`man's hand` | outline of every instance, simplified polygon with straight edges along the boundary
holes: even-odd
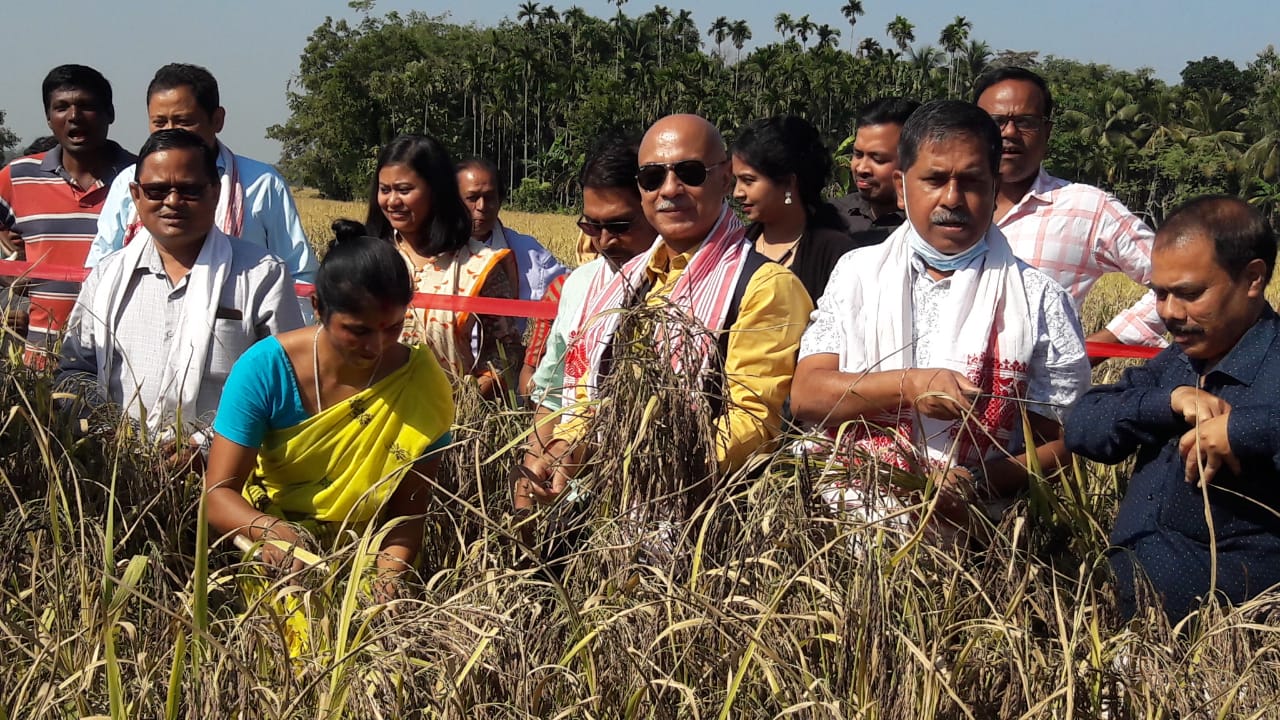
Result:
[[[977,494],[974,477],[968,469],[961,467],[951,467],[937,479],[937,489],[935,503],[935,510],[941,517],[957,527],[966,528],[970,519],[969,509]]]
[[[1170,403],[1172,410],[1182,416],[1188,424],[1193,426],[1229,412],[1231,407],[1225,400],[1202,390],[1189,386],[1179,386],[1170,394]]]
[[[205,469],[205,457],[202,451],[202,446],[198,439],[189,438],[180,445],[176,440],[170,440],[161,445],[161,451],[165,459],[165,468],[171,472],[181,474],[192,472],[202,476]]]
[[[21,234],[15,231],[11,230],[0,229],[0,249],[6,257],[14,255],[20,252],[23,248],[23,240]]]
[[[960,418],[970,411],[972,404],[971,398],[981,393],[981,389],[961,374],[952,370],[936,368],[920,368],[906,371],[903,380],[903,400],[917,411],[929,417],[944,420],[954,420]]]
[[[1189,431],[1182,436],[1179,443],[1179,451],[1185,463],[1185,478],[1188,483],[1204,484],[1209,483],[1224,464],[1233,472],[1238,474],[1242,471],[1239,461],[1232,452],[1227,432],[1230,414],[1229,410],[1206,420],[1201,420]]]
[[[540,452],[530,449],[525,455],[520,467],[516,471],[514,485],[514,506],[518,509],[531,507],[535,501],[542,504],[550,504],[563,492],[575,473],[575,468],[571,457],[568,443],[563,440],[553,440]]]

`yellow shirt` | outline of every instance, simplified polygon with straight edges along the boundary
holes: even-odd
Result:
[[[720,471],[727,474],[741,467],[752,453],[770,445],[781,432],[783,403],[788,396],[797,360],[799,343],[813,306],[800,280],[788,268],[769,262],[758,268],[746,285],[736,320],[730,327],[724,370],[727,395],[726,410],[717,420],[716,460]],[[667,297],[698,248],[669,259],[661,246],[653,255],[647,269],[652,288],[646,296],[646,305],[657,305]],[[587,417],[568,417],[555,431],[555,437],[575,444],[586,432]]]

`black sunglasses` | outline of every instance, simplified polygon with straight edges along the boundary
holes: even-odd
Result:
[[[668,172],[674,172],[676,176],[683,184],[693,187],[701,186],[706,180],[709,170],[718,166],[725,164],[728,160],[723,160],[709,165],[697,160],[685,160],[674,163],[651,163],[640,166],[636,178],[638,185],[642,190],[651,192],[659,189],[666,180]]]
[[[202,198],[208,186],[207,184],[186,183],[173,185],[162,183],[149,183],[145,184],[133,183],[139,187],[143,195],[149,200],[158,202],[166,200],[172,192],[176,192],[181,200],[196,201]]]
[[[611,236],[618,236],[627,232],[634,222],[633,220],[623,220],[604,222],[596,222],[588,220],[582,215],[576,223],[583,233],[592,238],[600,237],[604,231],[608,231]]]

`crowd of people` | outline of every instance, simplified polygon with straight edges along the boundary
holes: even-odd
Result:
[[[214,77],[202,67],[175,63],[160,68],[145,91],[151,135],[135,155],[107,138],[115,115],[111,85],[93,68],[69,64],[52,69],[41,86],[52,144],[33,148],[0,171],[0,246],[33,265],[92,267],[84,284],[14,279],[4,289],[7,333],[22,338],[26,363],[50,369],[83,400],[79,412],[109,402],[164,451],[170,471],[203,475],[213,534],[258,545],[272,565],[297,568],[300,536],[329,537],[338,527],[387,522],[376,563],[383,579],[413,569],[453,420],[455,393],[468,383],[485,398],[528,403],[535,419],[510,491],[516,512],[562,503],[602,450],[590,424],[614,367],[620,327],[627,311],[645,309],[701,329],[692,335],[643,326],[674,367],[698,373],[714,423],[714,475],[728,479],[764,452],[828,448],[835,463],[860,469],[822,489],[833,511],[889,528],[925,528],[937,542],[968,543],[975,525],[1026,489],[1031,469],[1051,476],[1078,454],[1108,464],[1138,456],[1108,549],[1125,611],[1139,612],[1143,576],[1170,618],[1183,617],[1212,595],[1238,603],[1280,582],[1280,410],[1274,396],[1280,365],[1277,317],[1265,297],[1276,257],[1276,236],[1258,211],[1235,197],[1202,197],[1176,210],[1156,233],[1108,192],[1048,175],[1043,166],[1053,125],[1052,90],[1035,72],[1010,66],[979,79],[972,102],[879,99],[857,118],[851,168],[855,191],[826,201],[833,161],[817,129],[799,116],[772,117],[735,128],[731,145],[705,117],[677,114],[658,119],[640,138],[603,137],[581,167],[580,264],[571,272],[535,239],[501,223],[502,178],[487,158],[461,158],[425,134],[396,137],[376,155],[365,222],[338,221],[320,262],[303,230],[288,186],[270,165],[235,154],[218,137],[227,119]],[[1101,275],[1118,270],[1149,289],[1142,299],[1087,339],[1079,321],[1080,305]],[[417,306],[414,293],[556,302],[555,319],[542,321]],[[1091,387],[1088,339],[1166,348],[1112,385]],[[924,492],[872,480],[899,471],[927,480]],[[315,284],[309,304],[297,299],[296,281]],[[647,400],[615,393],[612,403]]]

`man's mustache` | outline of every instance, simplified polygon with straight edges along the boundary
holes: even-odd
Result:
[[[930,222],[933,224],[967,224],[971,222],[973,218],[968,212],[956,210],[940,209],[933,211],[930,215]]]
[[[1181,323],[1172,323],[1166,322],[1165,325],[1167,330],[1174,335],[1197,336],[1203,336],[1205,333],[1204,329],[1200,327]]]

